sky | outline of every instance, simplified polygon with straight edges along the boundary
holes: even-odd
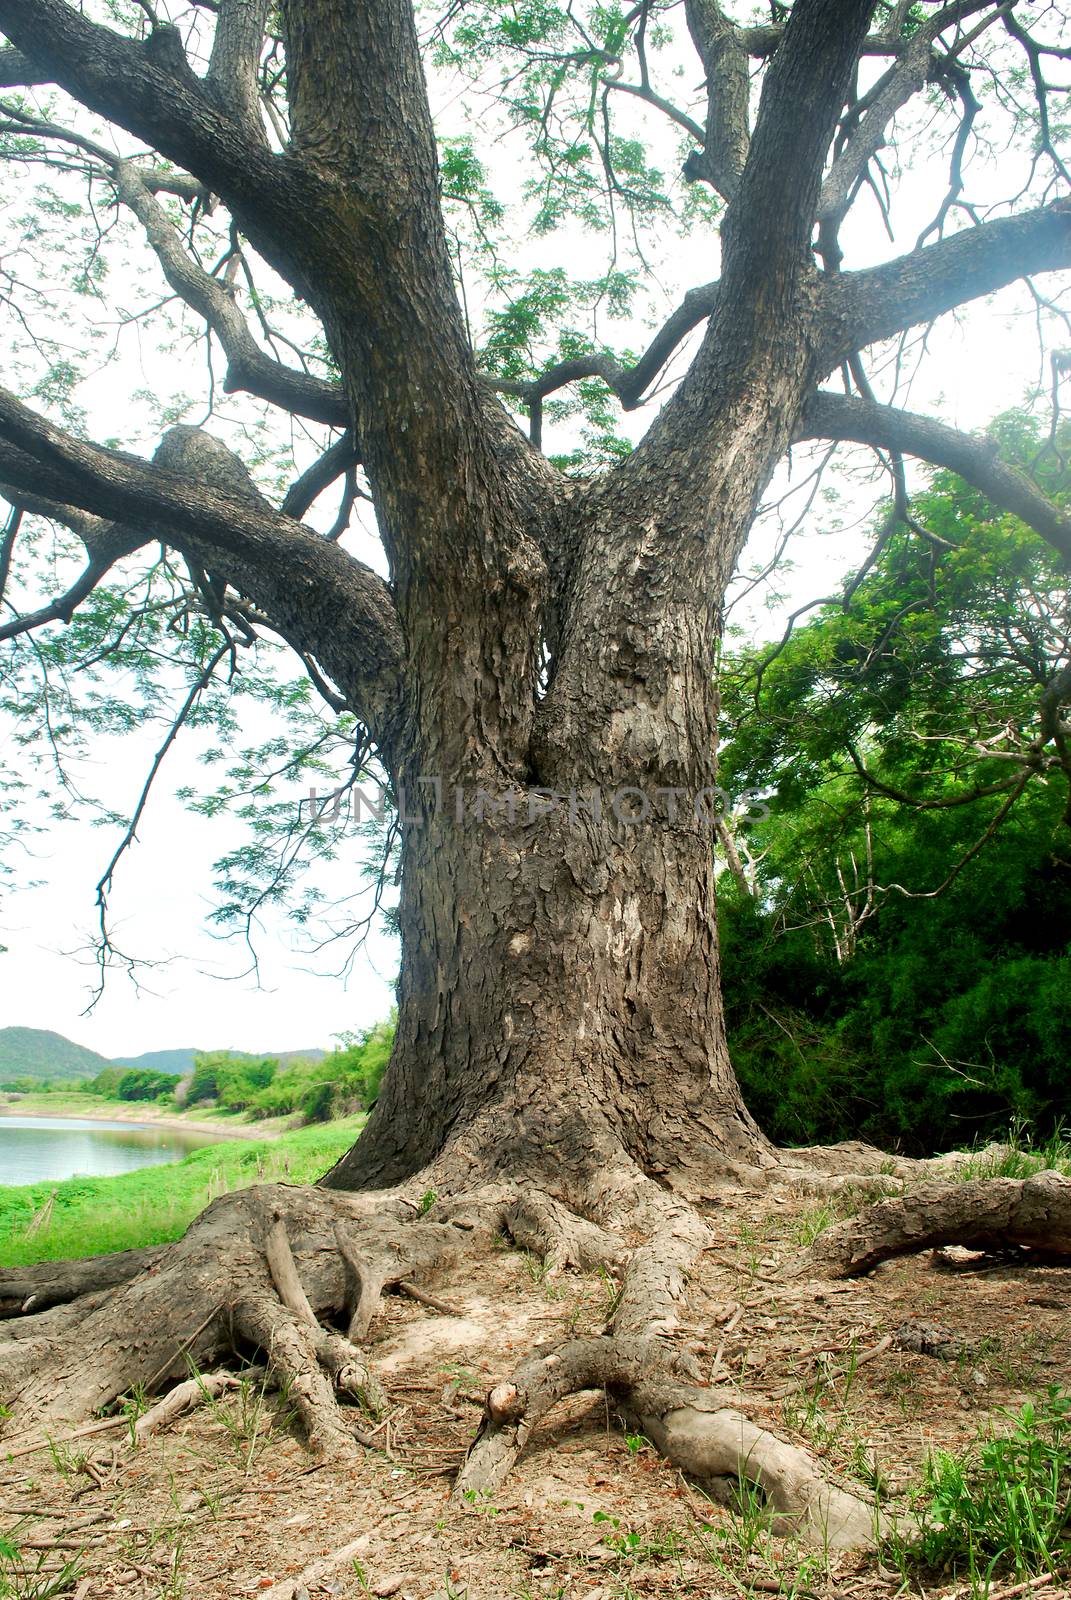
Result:
[[[187,1046],[271,1051],[329,1046],[334,1036],[370,1025],[389,1013],[398,963],[397,944],[377,929],[341,976],[345,952],[336,948],[310,955],[306,937],[277,915],[265,916],[257,941],[260,975],[252,975],[245,946],[219,939],[207,925],[213,905],[211,863],[241,838],[230,822],[192,816],[173,795],[176,788],[205,782],[190,743],[172,757],[139,829],[137,843],[120,866],[110,900],[116,940],[152,963],[138,973],[137,987],[121,971],[109,974],[103,994],[87,1013],[97,975],[91,948],[95,923],[94,888],[118,835],[76,816],[38,835],[19,877],[37,880],[0,900],[0,1023],[53,1029],[108,1056]],[[1032,313],[1021,290],[1008,290],[957,318],[944,318],[932,338],[931,360],[908,398],[912,408],[932,411],[959,428],[981,429],[995,413],[1021,402],[1039,382],[1039,358]],[[783,597],[770,615],[756,603],[735,619],[754,632],[775,636],[779,614],[834,587],[866,547],[861,527],[838,528],[828,507],[812,517],[806,539],[795,542],[792,571],[780,582]],[[118,811],[130,812],[160,737],[159,725],[125,738],[98,741],[83,772],[89,786]],[[139,375],[151,384],[157,377],[156,357],[126,343],[121,361],[90,389],[90,435],[108,436],[103,418]],[[708,242],[693,237],[675,249],[666,281],[667,309],[684,287],[713,277]],[[905,250],[944,192],[945,171],[918,173],[898,219]],[[854,223],[848,265],[857,266],[891,253],[872,212]],[[331,872],[330,888],[341,895],[361,885],[361,842],[347,835]],[[882,493],[876,482],[844,482],[842,516],[851,525],[865,520]],[[529,248],[548,265],[566,257],[576,271],[575,250],[589,246],[554,235]],[[0,721],[0,764],[20,761],[11,724]],[[760,560],[771,533],[760,529],[743,565]],[[649,407],[629,420],[638,434],[650,423]],[[347,547],[370,560],[369,541],[356,538]],[[520,180],[507,166],[496,187]]]

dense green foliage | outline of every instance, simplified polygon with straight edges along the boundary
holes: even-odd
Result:
[[[281,1064],[276,1058],[250,1059],[221,1052],[199,1055],[184,1097],[187,1106],[209,1103],[232,1112],[244,1111],[255,1117],[272,1117],[298,1112],[306,1122],[319,1122],[368,1108],[375,1099],[390,1052],[394,1026],[392,1019],[347,1038],[341,1047],[318,1060],[295,1058]]]
[[[158,1100],[172,1094],[179,1081],[178,1076],[144,1069],[127,1069],[120,1066],[106,1068],[85,1086],[90,1093],[127,1102]]]
[[[844,603],[828,602],[781,646],[727,656],[722,679],[727,736],[721,779],[729,793],[761,792],[770,812],[746,831],[751,881],[722,879],[724,982],[734,1060],[751,1106],[775,1139],[799,1143],[855,1136],[917,1152],[969,1142],[1021,1119],[1046,1136],[1067,1114],[1071,1036],[1065,999],[1071,974],[1071,833],[1067,825],[1069,779],[1060,721],[1048,732],[1042,722],[1041,698],[1070,653],[1067,582],[1042,542],[948,474],[939,474],[915,509],[937,544],[886,524],[872,569]],[[1004,434],[1028,461],[1035,444],[1009,424]]]

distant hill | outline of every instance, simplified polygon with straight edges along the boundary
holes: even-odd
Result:
[[[192,1070],[194,1055],[202,1053],[199,1049],[189,1048],[170,1049],[146,1052],[134,1057],[115,1056],[115,1064],[120,1066],[157,1071],[162,1073],[182,1075]]]
[[[43,1079],[72,1078],[90,1078],[112,1064],[108,1059],[52,1031],[21,1027],[0,1028],[0,1079],[27,1077]]]
[[[192,1047],[149,1052],[133,1057],[115,1057],[116,1064],[129,1067],[183,1075],[193,1070],[195,1055],[211,1053]],[[324,1052],[321,1048],[295,1051],[281,1052],[266,1051],[259,1053],[235,1051],[228,1052],[239,1059],[261,1060],[266,1056],[278,1060],[283,1064],[298,1058],[316,1060],[322,1059]]]

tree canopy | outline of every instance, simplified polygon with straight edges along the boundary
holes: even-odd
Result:
[[[810,397],[796,435],[868,443],[898,476],[911,453],[960,471],[1068,552],[1067,521],[1030,477],[1008,470],[995,450],[891,404],[915,328],[1023,276],[1045,337],[1061,346],[1060,308],[1032,276],[1068,264],[1064,169],[1058,151],[1059,66],[1068,54],[1061,18],[974,3],[878,7],[870,18],[734,17],[714,4],[567,7],[486,5],[392,12],[340,46],[335,13],[210,5],[83,12],[35,2],[4,7],[0,152],[11,178],[4,313],[11,347],[0,469],[12,506],[0,560],[7,710],[16,716],[27,766],[4,774],[6,836],[30,829],[42,795],[31,768],[70,759],[79,739],[165,718],[218,733],[208,748],[226,775],[198,807],[239,809],[253,828],[252,842],[219,862],[220,920],[241,927],[267,902],[287,896],[305,918],[313,903],[292,886],[298,840],[322,855],[333,846],[292,807],[297,780],[332,782],[340,761],[368,759],[403,713],[410,627],[396,612],[416,550],[390,524],[361,429],[374,426],[394,369],[437,398],[410,439],[431,428],[445,454],[449,386],[417,373],[411,350],[426,340],[409,298],[449,337],[495,451],[518,460],[554,500],[553,478],[524,455],[496,395],[561,473],[613,470],[637,439],[628,412],[656,413],[706,326],[691,385],[735,350],[745,366],[746,321],[732,305],[734,274],[773,273],[782,227],[816,237],[820,312],[813,373],[827,385]],[[947,166],[947,186],[906,254],[875,249],[874,222],[914,225],[934,162]],[[355,279],[345,292],[305,260],[321,204]],[[354,424],[337,321],[357,338],[370,421]],[[666,316],[660,282],[679,250],[707,273]],[[702,431],[683,390],[639,452],[651,462],[676,428]],[[345,630],[307,611],[299,597],[326,584],[346,614]],[[242,705],[266,700],[276,723],[267,737],[241,740]],[[178,418],[202,424],[243,458],[250,480],[196,435],[174,430]],[[366,222],[405,212],[412,233],[362,242]],[[715,276],[750,153],[753,157],[724,282]],[[364,91],[380,51],[391,55],[378,111]],[[298,678],[271,657],[279,639],[297,651]],[[119,403],[123,434],[90,444]],[[50,806],[63,811],[75,791],[48,778]],[[322,142],[327,101],[349,130]],[[169,428],[152,464],[126,457],[136,439],[151,449]],[[352,119],[338,78],[347,76],[363,89]],[[182,677],[161,684],[161,661],[177,662]],[[543,624],[541,651],[554,659],[553,627]],[[873,386],[860,352],[878,347]],[[540,239],[571,263],[550,266]],[[281,564],[302,577],[279,588]],[[102,918],[114,861],[101,880]]]

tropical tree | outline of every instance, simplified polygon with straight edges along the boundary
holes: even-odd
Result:
[[[772,645],[726,650],[721,660],[722,784],[729,793],[759,792],[765,803],[733,839],[740,864],[721,900],[724,990],[734,1061],[749,1105],[767,1129],[789,1142],[864,1134],[878,1143],[928,1152],[1023,1121],[1043,1138],[1064,1118],[1069,1028],[1059,997],[1066,985],[1071,876],[1068,867],[1067,663],[1071,650],[1066,573],[1049,545],[953,475],[939,471],[911,507],[922,537],[880,516],[873,566]],[[1011,456],[1046,480],[1056,499],[1067,491],[1061,462],[1024,417],[1011,416],[993,426]]]
[[[503,1229],[558,1262],[618,1261],[623,1275],[610,1338],[580,1343],[496,1391],[464,1484],[480,1488],[508,1465],[538,1412],[566,1389],[593,1383],[629,1393],[647,1434],[694,1470],[736,1470],[741,1454],[834,1539],[869,1532],[870,1517],[779,1459],[769,1440],[679,1388],[664,1344],[687,1271],[710,1235],[690,1201],[725,1182],[775,1175],[785,1164],[745,1110],[729,1061],[718,985],[711,814],[718,712],[711,662],[723,595],[771,474],[794,440],[852,440],[952,467],[1071,556],[1071,522],[986,441],[876,400],[860,354],[1004,285],[1071,262],[1071,203],[1050,109],[1052,65],[1069,54],[1057,16],[1036,36],[1022,4],[799,0],[755,24],[708,0],[684,6],[467,5],[421,21],[433,66],[470,72],[466,124],[440,154],[411,1],[203,0],[190,9],[77,8],[62,0],[1,0],[3,120],[10,160],[72,167],[142,229],[163,284],[201,319],[227,360],[226,385],[340,434],[278,502],[211,431],[169,427],[150,461],[90,441],[60,372],[0,396],[0,479],[13,506],[0,566],[6,581],[26,511],[68,528],[84,549],[85,569],[63,593],[4,622],[1,636],[21,640],[100,603],[102,581],[144,549],[164,545],[205,643],[189,700],[261,629],[280,636],[382,764],[411,821],[400,830],[402,961],[394,1054],[366,1131],[315,1191],[255,1190],[217,1202],[174,1250],[19,1280],[18,1304],[73,1303],[0,1351],[5,1401],[16,1416],[89,1413],[129,1385],[219,1355],[237,1335],[269,1351],[318,1446],[351,1448],[331,1387],[378,1393],[356,1350],[383,1285]],[[686,221],[708,241],[709,280],[691,289],[638,356],[576,332],[577,304],[613,306],[640,269],[643,218],[670,227],[668,186],[631,118],[665,118],[688,144]],[[531,225],[607,228],[623,254],[634,221],[641,247],[626,278],[522,275],[472,149],[505,118],[526,134]],[[914,249],[849,272],[853,203],[895,181],[880,151],[894,140],[900,172],[930,155],[949,141],[949,191]],[[371,497],[386,577],[300,519],[336,477]],[[448,205],[464,206],[492,296],[483,333],[465,319]],[[650,397],[690,331],[700,329],[688,368],[633,450],[623,445],[613,417]],[[994,139],[1026,151],[1001,208],[965,195]],[[319,319],[310,363],[290,359],[286,293]],[[540,443],[578,385],[581,441],[550,459]],[[349,1339],[324,1329],[313,1313],[349,1307]],[[676,74],[702,86],[697,109],[671,98]],[[107,227],[86,269],[99,296]],[[603,470],[578,473],[575,451],[591,445]],[[484,114],[476,86],[490,81],[501,115]],[[82,1295],[125,1279],[109,1303]]]

